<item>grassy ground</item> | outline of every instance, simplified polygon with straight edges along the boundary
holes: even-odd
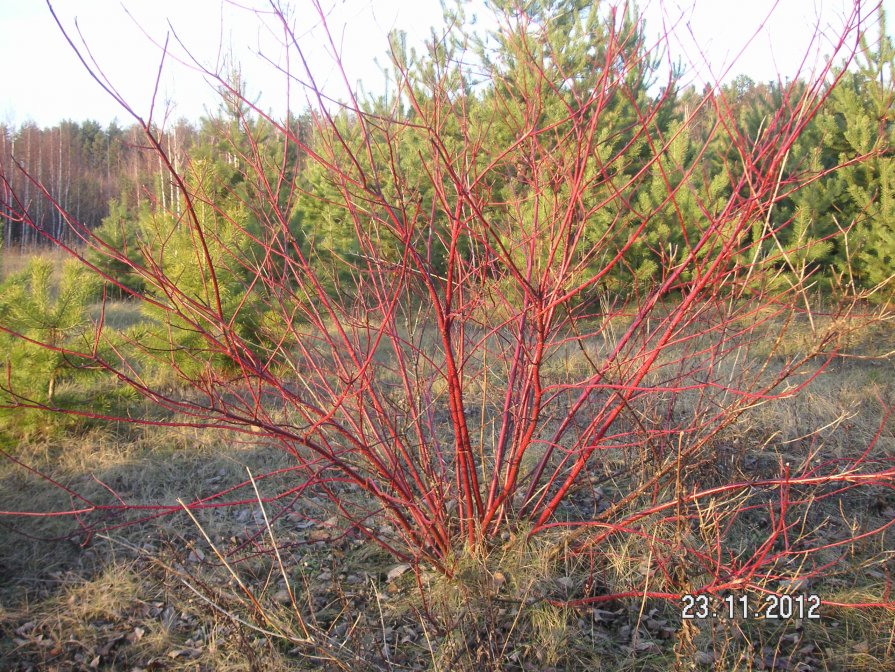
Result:
[[[53,260],[58,274],[61,274],[62,267],[62,263],[68,256],[65,252],[57,249],[51,250],[44,248],[27,248],[23,250],[15,249],[3,250],[0,254],[0,282],[10,276],[25,270],[31,260],[36,256],[43,256]]]
[[[5,520],[0,555],[0,657],[3,669],[216,669],[498,669],[775,669],[828,670],[895,669],[892,613],[823,608],[821,621],[681,621],[678,604],[620,601],[580,610],[552,606],[541,597],[570,591],[587,576],[586,568],[553,559],[558,538],[528,545],[508,536],[487,557],[473,558],[453,581],[424,571],[418,579],[366,541],[341,533],[320,500],[297,501],[272,525],[298,609],[293,610],[285,581],[270,553],[261,509],[246,491],[247,505],[201,515],[202,531],[183,513],[89,538],[43,542],[66,531],[66,524],[53,519]],[[31,440],[17,447],[19,456],[88,495],[98,496],[104,482],[130,501],[175,503],[243,482],[247,472],[266,473],[290,465],[281,451],[261,445],[223,443],[212,435],[186,431],[96,427],[80,435]],[[847,427],[830,432],[830,451],[844,451],[871,431],[874,395],[882,390],[878,365],[850,363],[833,382],[812,387],[806,397],[754,417],[751,431],[764,437],[771,426],[787,440],[844,408],[855,409]],[[892,563],[863,564],[894,548],[889,536],[843,557],[841,569],[809,589],[829,600],[877,600]],[[0,479],[2,509],[43,509],[63,505],[57,489],[5,464]],[[618,542],[606,551],[608,580],[619,586],[644,582],[637,550]],[[879,502],[867,503],[865,524],[877,524],[895,511],[892,493],[879,492]],[[755,470],[774,463],[778,455],[758,451],[745,457]],[[262,495],[279,491],[289,476],[261,483]],[[262,617],[239,587],[238,576],[268,614]],[[233,574],[217,558],[204,533],[232,564]],[[841,524],[858,519],[855,511],[842,511]],[[305,627],[316,643],[303,643]]]
[[[71,535],[72,520],[41,517],[0,518],[0,669],[9,670],[668,670],[895,670],[895,614],[877,609],[820,608],[821,618],[682,620],[678,603],[638,599],[618,600],[578,609],[555,605],[596,579],[608,591],[656,589],[647,551],[636,538],[614,537],[595,553],[574,555],[564,552],[570,539],[560,534],[525,541],[524,529],[508,531],[485,553],[467,555],[455,577],[447,580],[424,566],[415,572],[384,554],[376,545],[344,530],[330,504],[313,492],[262,510],[248,475],[281,472],[257,483],[262,498],[285,491],[295,484],[288,455],[260,441],[236,441],[205,431],[67,422],[46,417],[32,421],[27,432],[2,437],[2,448],[64,485],[98,501],[111,501],[110,489],[129,502],[177,505],[232,487],[239,506],[201,511],[193,521],[184,511],[130,525],[140,512],[106,521],[114,528],[101,535]],[[800,396],[749,410],[715,442],[694,475],[702,484],[776,475],[780,463],[845,457],[867,444],[880,427],[880,399],[893,402],[893,361],[864,356],[893,349],[889,325],[859,333],[847,346],[855,357],[841,358]],[[844,547],[825,577],[791,590],[840,602],[879,601],[895,566],[895,543],[890,533]],[[805,516],[804,527],[835,542],[895,519],[895,494],[880,488],[822,501]],[[58,487],[7,460],[0,462],[0,511],[45,511],[74,505]],[[129,327],[141,317],[125,302],[109,306],[105,317],[112,326]],[[894,424],[890,419],[873,455],[895,456]],[[762,522],[743,515],[734,531],[747,546]],[[609,479],[601,489],[608,503],[632,486],[622,479]],[[571,496],[560,514],[571,517],[580,509],[602,503]],[[557,377],[585,364],[571,354],[555,365]],[[691,534],[711,534],[711,515],[702,513]],[[268,526],[264,513],[279,512]],[[346,485],[343,497],[358,496]]]

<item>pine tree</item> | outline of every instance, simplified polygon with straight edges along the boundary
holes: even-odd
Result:
[[[892,38],[886,34],[884,14],[881,9],[879,16],[880,37],[874,44],[863,36],[854,70],[844,74],[817,120],[808,174],[846,164],[800,192],[795,199],[798,217],[810,220],[810,233],[818,241],[849,228],[849,235],[838,244],[824,247],[841,277],[855,289],[877,289],[880,297],[890,296],[893,288],[892,277],[895,270],[895,156],[892,149],[895,142],[895,54]]]
[[[7,354],[6,360],[11,386],[4,389],[4,396],[17,396],[39,403],[54,404],[59,381],[67,375],[76,373],[81,365],[77,357],[67,354],[66,350],[90,352],[93,344],[89,309],[96,296],[97,284],[77,262],[71,261],[64,265],[61,279],[56,287],[53,281],[54,263],[48,258],[33,258],[25,271],[10,277],[0,287],[0,314],[6,327],[36,343],[4,334],[0,338]]]

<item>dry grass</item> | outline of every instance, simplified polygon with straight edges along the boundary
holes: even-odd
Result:
[[[54,269],[54,282],[58,281],[61,277],[64,262],[70,258],[68,254],[58,248],[50,249],[43,247],[21,249],[16,248],[4,249],[0,252],[0,282],[13,275],[25,270],[33,258],[40,257],[52,260]]]
[[[106,485],[128,501],[175,505],[243,484],[233,497],[243,505],[197,512],[198,526],[183,513],[110,531],[103,537],[59,539],[71,531],[71,521],[55,518],[5,519],[0,536],[0,669],[194,669],[665,670],[830,670],[895,669],[895,616],[883,611],[824,608],[822,621],[681,622],[678,604],[632,599],[572,610],[562,601],[601,593],[674,589],[670,579],[658,573],[648,538],[615,534],[593,553],[570,554],[564,534],[527,539],[523,528],[457,559],[455,576],[446,578],[423,566],[404,572],[374,545],[341,529],[335,512],[310,492],[301,500],[270,507],[269,531],[246,476],[292,467],[289,457],[274,447],[250,441],[224,443],[212,431],[86,425],[57,427],[2,441],[18,458],[98,502],[114,501]],[[747,410],[736,423],[705,446],[689,485],[773,476],[782,462],[797,466],[852,455],[879,431],[880,400],[893,403],[894,359],[872,357],[895,349],[888,325],[828,324],[818,317],[814,328],[841,330],[847,351],[802,395]],[[850,546],[838,565],[809,589],[830,601],[879,601],[892,572],[895,549],[890,535]],[[805,513],[804,533],[842,538],[883,523],[895,510],[893,493],[881,489],[817,502]],[[600,488],[571,496],[563,514],[572,519],[637,487],[654,464],[651,456],[610,451],[591,476]],[[72,504],[59,489],[6,461],[0,467],[0,510],[64,509]],[[689,544],[711,546],[720,521],[731,520],[734,539],[744,553],[761,536],[756,517],[733,515],[739,502],[732,500],[712,511],[697,511],[690,529],[676,530],[648,520],[657,535],[684,534]],[[577,347],[568,347],[546,363],[545,377],[554,383],[587,374],[593,365]],[[143,317],[128,301],[107,304],[106,324],[119,329],[137,324]],[[487,446],[489,408],[495,401],[486,387],[469,393],[480,404],[482,445]],[[263,498],[295,485],[289,472],[257,482]],[[890,419],[871,457],[895,455],[895,425]],[[793,339],[773,355],[782,359],[802,352],[810,340],[799,324]],[[2,277],[24,268],[28,256],[5,253]],[[589,343],[594,358],[624,325],[620,318],[604,332],[605,342]],[[271,551],[270,534],[279,545],[287,576],[282,575]],[[683,416],[693,411],[681,398],[674,410]],[[215,548],[225,556],[234,573],[216,559]],[[673,497],[673,492],[661,491],[646,496]],[[643,467],[614,474],[623,465]],[[306,627],[314,644],[302,643]],[[133,412],[151,412],[137,403]]]
[[[132,301],[122,300],[115,301],[107,301],[104,310],[104,324],[106,328],[118,330],[125,330],[143,322],[146,319],[142,312],[139,304]],[[96,305],[90,314],[90,319],[95,320],[99,319],[100,306]]]
[[[111,669],[345,669],[424,669],[439,670],[530,669],[661,670],[674,668],[676,647],[682,669],[759,670],[803,660],[814,661],[799,669],[885,669],[892,664],[891,613],[825,609],[823,621],[782,624],[699,622],[683,647],[677,605],[629,600],[576,611],[551,602],[580,594],[595,576],[609,591],[661,586],[649,564],[648,545],[636,538],[615,537],[601,552],[606,562],[597,572],[564,553],[561,536],[525,541],[524,530],[499,541],[490,552],[465,557],[451,580],[424,569],[388,578],[396,563],[362,540],[309,534],[324,528],[320,511],[312,513],[315,526],[304,528],[306,517],[298,512],[273,524],[279,543],[304,542],[283,550],[289,578],[303,617],[323,645],[311,648],[253,630],[235,619],[269,631],[273,622],[293,636],[302,636],[272,557],[248,552],[234,566],[267,611],[267,622],[238,590],[194,525],[182,515],[112,533],[113,542],[98,538],[84,548],[69,542],[36,542],[8,533],[0,559],[4,567],[1,658],[5,669]],[[23,458],[51,468],[84,491],[94,475],[134,501],[175,502],[243,481],[246,465],[256,474],[289,464],[279,451],[251,445],[221,445],[211,433],[96,429],[77,439],[21,446]],[[256,505],[205,514],[199,520],[213,542],[226,552],[264,528]],[[879,598],[882,583],[873,572],[843,569],[842,575],[812,588],[827,599]],[[4,466],[3,508],[51,506],[54,489],[12,471]],[[801,425],[781,426],[782,418],[805,423],[801,413],[791,409],[758,419],[797,434]],[[23,531],[44,535],[62,532],[60,524],[42,518]],[[814,399],[817,412],[836,414],[842,402],[828,397],[825,405]],[[855,394],[844,381],[833,396]],[[262,482],[261,487],[271,493],[283,484]],[[253,549],[270,548],[262,533]],[[850,373],[851,382],[860,379],[860,366]]]

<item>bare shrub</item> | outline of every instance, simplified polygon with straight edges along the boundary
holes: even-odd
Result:
[[[111,374],[167,412],[157,417],[113,417],[89,407],[59,409],[5,389],[7,404],[120,420],[216,429],[276,445],[292,457],[291,487],[263,498],[273,515],[301,496],[327,502],[350,533],[374,541],[403,563],[431,565],[448,577],[518,529],[528,536],[563,533],[555,551],[591,568],[573,595],[545,596],[545,604],[586,605],[625,597],[678,599],[687,591],[774,590],[795,579],[808,581],[832,570],[856,542],[885,532],[892,521],[827,531],[817,507],[892,488],[892,455],[873,452],[890,430],[891,399],[879,395],[883,421],[868,442],[834,458],[809,442],[789,460],[749,467],[766,440],[734,431],[755,409],[800,395],[836,358],[846,322],[863,310],[865,296],[846,297],[820,319],[811,291],[816,267],[790,259],[813,243],[787,233],[793,217],[776,217],[780,202],[820,176],[787,165],[790,152],[842,74],[832,63],[852,56],[860,8],[857,4],[829,62],[811,77],[780,85],[780,103],[757,134],[748,133],[720,87],[686,98],[671,81],[655,96],[645,86],[655,54],[634,18],[619,8],[551,13],[498,2],[498,47],[466,39],[458,16],[416,64],[393,42],[394,88],[386,99],[329,100],[310,71],[284,74],[314,105],[310,135],[258,108],[231,77],[209,71],[231,103],[228,143],[238,187],[191,161],[181,168],[159,140],[159,128],[127,107],[175,186],[178,198],[159,204],[136,249],[116,249],[68,213],[62,213],[86,246],[67,251],[102,274],[96,255],[112,260],[142,282],[139,292],[106,273],[103,278],[145,308],[150,322],[112,334],[101,313],[94,323],[94,347],[76,350],[41,344]],[[83,498],[72,492],[71,514],[85,527],[100,529],[181,507]],[[294,21],[274,3],[273,21],[298,64],[305,61]],[[184,503],[192,512],[254,499],[245,487]],[[563,626],[545,606],[540,617],[545,630]],[[595,36],[592,49],[571,50],[585,35]],[[22,167],[2,159],[3,179]],[[893,606],[890,596],[859,602]],[[8,207],[25,211],[13,193]],[[4,333],[26,337],[5,323]]]

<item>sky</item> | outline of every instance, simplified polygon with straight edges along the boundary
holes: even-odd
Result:
[[[214,86],[195,64],[212,71],[226,71],[237,60],[251,95],[262,108],[283,114],[287,98],[281,67],[298,68],[293,51],[287,63],[281,26],[266,10],[270,4],[257,0],[53,0],[52,5],[65,30],[139,116],[161,122],[185,118],[193,121],[218,109]],[[641,0],[649,35],[656,36],[663,25],[676,25],[671,51],[688,69],[687,80],[697,85],[706,80],[728,81],[743,72],[757,81],[794,77],[807,52],[809,71],[818,56],[827,55],[853,0]],[[50,127],[64,119],[127,123],[133,120],[89,75],[57,26],[45,0],[0,0],[0,63],[4,63],[0,95],[0,124],[17,125],[30,121]],[[332,50],[340,51],[350,85],[360,82],[371,93],[385,86],[380,66],[387,61],[387,33],[396,28],[407,32],[409,45],[421,45],[431,26],[440,25],[441,11],[439,0],[321,0],[334,44],[329,46],[321,29],[323,20],[309,0],[293,0],[294,31],[319,84],[338,98],[344,90],[339,71],[333,66]],[[864,0],[862,12],[875,27],[877,0]],[[169,45],[154,102],[152,97],[167,35]],[[469,12],[485,18],[482,0],[465,3]],[[304,103],[293,85],[290,95],[293,109]],[[895,0],[882,0],[889,16],[895,16]],[[817,26],[821,39],[811,42]]]

